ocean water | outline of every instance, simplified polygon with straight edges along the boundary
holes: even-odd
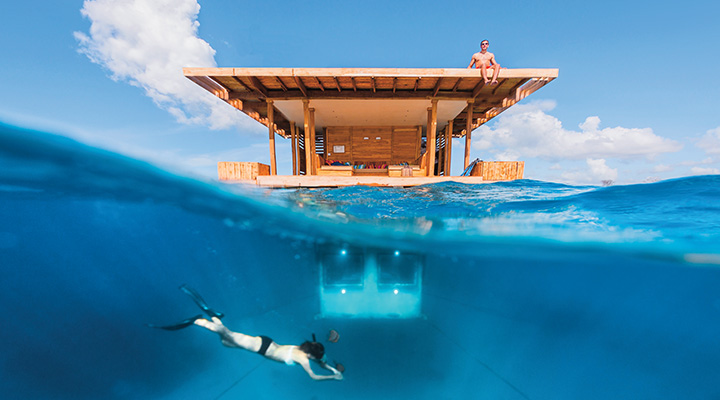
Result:
[[[199,181],[160,170],[148,164],[46,133],[0,125],[0,391],[3,399],[461,399],[718,399],[720,390],[720,176],[691,177],[648,184],[609,187],[573,186],[527,180],[482,185],[440,184],[407,189],[358,187],[316,190],[270,190]],[[336,304],[320,290],[333,276],[327,274],[326,254],[345,249],[373,254],[410,254],[422,261],[419,315],[411,318],[365,318],[323,315],[324,307]],[[274,363],[249,352],[223,347],[216,335],[197,327],[171,332],[147,328],[146,323],[172,323],[199,313],[197,307],[177,287],[185,283],[197,289],[212,307],[227,314],[223,321],[230,329],[254,335],[268,335],[281,344],[298,344],[316,334],[324,343],[329,359],[346,367],[343,381],[313,382],[300,367]],[[325,340],[330,328],[341,333],[337,344]]]

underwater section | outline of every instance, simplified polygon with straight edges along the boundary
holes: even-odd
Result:
[[[5,399],[252,399],[407,398],[430,399],[483,398],[501,399],[720,398],[715,379],[720,373],[720,259],[716,245],[720,236],[720,177],[702,176],[648,184],[601,188],[569,186],[528,180],[484,185],[439,184],[409,189],[356,187],[316,190],[270,190],[197,181],[55,135],[0,125],[0,304],[0,391]],[[251,352],[223,347],[217,335],[195,326],[172,332],[149,328],[146,324],[172,324],[202,312],[178,287],[184,283],[196,289],[232,331],[268,336],[280,344],[299,344],[315,335],[325,346],[329,362],[345,366],[343,381],[313,382],[300,367],[273,362]]]

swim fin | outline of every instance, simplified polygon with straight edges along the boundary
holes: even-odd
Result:
[[[224,317],[224,313],[217,312],[209,308],[209,307],[204,300],[197,291],[184,284],[179,287],[180,291],[181,290],[192,298],[195,303],[210,317],[216,317],[220,319]]]
[[[202,314],[200,314],[185,320],[177,324],[165,326],[160,326],[152,324],[146,324],[148,327],[167,330],[172,331],[179,330],[187,327],[193,325],[196,320],[202,318]]]

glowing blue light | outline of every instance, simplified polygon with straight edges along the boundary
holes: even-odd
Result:
[[[346,289],[342,289],[341,292],[343,294],[347,293],[346,292]]]
[[[398,289],[396,289],[392,292],[395,292],[393,293],[397,295],[399,293]]]
[[[345,249],[341,250],[341,255],[346,255],[347,253]]]
[[[396,250],[394,254],[395,256],[399,256],[400,254],[400,252]]]

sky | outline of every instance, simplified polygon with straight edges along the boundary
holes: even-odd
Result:
[[[39,0],[5,2],[0,34],[0,122],[54,133],[149,162],[177,173],[207,180],[217,180],[217,161],[256,161],[270,164],[266,128],[188,81],[182,74],[182,67],[323,67],[466,68],[481,39],[488,39],[498,62],[505,68],[559,68],[558,78],[472,133],[471,159],[525,161],[525,178],[573,184],[640,183],[694,175],[720,174],[720,83],[717,77],[720,3],[713,1],[538,1],[479,2],[475,1],[330,1],[150,0]],[[276,140],[279,174],[291,174],[289,140]],[[464,140],[454,139],[452,174],[461,173]]]

